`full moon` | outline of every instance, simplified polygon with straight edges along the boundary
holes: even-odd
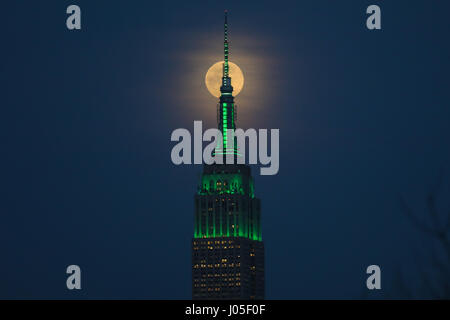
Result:
[[[219,61],[212,65],[207,72],[205,78],[205,83],[208,90],[212,95],[216,97],[220,97],[220,87],[222,83],[223,65],[224,61]],[[235,64],[229,61],[229,74],[231,78],[231,83],[233,87],[233,96],[237,96],[243,88],[244,82],[244,76],[242,70]]]

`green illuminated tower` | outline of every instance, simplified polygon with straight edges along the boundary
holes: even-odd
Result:
[[[253,180],[250,167],[243,164],[238,164],[221,164],[205,165],[195,198],[194,237],[192,241],[192,293],[193,299],[264,299],[264,245],[262,241],[261,228],[260,200],[255,197]],[[229,51],[227,13],[225,11],[224,36],[224,59],[221,92],[218,108],[218,126],[223,135],[223,144],[216,147],[215,153],[224,157],[231,156],[235,159],[239,156],[235,138],[227,136],[227,129],[236,129],[236,107],[234,103],[233,90],[229,73],[228,60]]]
[[[226,155],[237,155],[236,140],[232,137],[228,137],[228,130],[232,130],[236,129],[235,123],[236,119],[236,110],[234,102],[234,98],[232,94],[233,90],[231,83],[231,79],[229,75],[229,63],[228,59],[229,55],[228,30],[227,12],[225,12],[224,33],[224,56],[223,71],[222,84],[220,88],[221,94],[218,106],[218,123],[219,129],[222,133],[223,137],[223,146],[218,146],[215,151],[215,153],[224,155],[224,164],[225,162]],[[230,141],[231,138],[235,141]]]

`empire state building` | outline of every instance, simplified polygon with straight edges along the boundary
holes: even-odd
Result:
[[[234,136],[227,136],[229,129],[236,130],[236,106],[234,102],[233,89],[229,72],[229,50],[227,12],[225,12],[224,33],[224,57],[222,83],[220,90],[221,94],[217,109],[218,127],[223,136],[223,142],[214,151],[216,156],[223,156],[223,164],[204,165],[203,171],[195,198],[194,235],[192,242],[192,299],[264,299],[265,294],[264,275],[264,245],[262,239],[261,227],[260,200],[255,197],[254,184],[250,167],[244,164],[226,164],[225,158],[230,156],[236,159],[239,155]]]

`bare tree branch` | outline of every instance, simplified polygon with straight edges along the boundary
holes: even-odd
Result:
[[[412,210],[401,195],[400,196],[400,203],[403,209],[403,210],[406,214],[415,227],[423,232],[433,236],[435,231],[423,222],[419,220]]]
[[[423,263],[418,262],[418,269],[420,285],[418,293],[422,295],[430,294],[431,298],[444,299],[450,299],[450,241],[449,237],[450,229],[450,211],[446,217],[440,216],[437,207],[437,195],[442,185],[442,179],[443,175],[441,171],[437,182],[432,188],[426,199],[427,209],[429,215],[428,219],[423,220],[418,217],[407,203],[402,195],[400,195],[400,204],[404,212],[415,228],[436,240],[435,244],[439,244],[439,249],[437,252],[435,247],[431,252],[431,259],[426,267]],[[428,269],[434,272],[425,272]],[[414,296],[414,291],[410,294]],[[400,289],[404,291],[404,287]]]

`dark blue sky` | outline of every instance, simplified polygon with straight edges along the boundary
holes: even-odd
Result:
[[[170,160],[170,132],[179,127],[191,128],[194,120],[204,120],[213,127],[216,101],[204,90],[202,78],[208,67],[220,58],[223,9],[229,9],[231,56],[248,74],[243,92],[238,97],[238,124],[244,128],[280,128],[280,170],[277,176],[259,176],[255,167],[256,195],[262,199],[263,235],[266,248],[266,298],[365,298],[365,268],[375,263],[381,266],[383,291],[375,297],[391,297],[398,272],[410,283],[415,283],[417,260],[427,264],[430,242],[412,227],[398,203],[402,193],[420,217],[426,218],[425,197],[443,171],[444,175],[438,209],[449,212],[450,128],[449,1],[310,1],[231,1],[224,7],[222,2],[167,1],[158,4],[147,1],[9,1],[1,6],[1,104],[0,298],[117,298],[190,299],[190,243],[193,232],[193,197],[202,166],[174,166]],[[65,268],[74,263],[82,268],[82,291],[70,292],[65,287]],[[66,7],[75,2],[82,10],[82,31],[68,31],[65,26]],[[368,31],[365,26],[366,9],[369,4],[379,4],[382,11],[382,31]]]

